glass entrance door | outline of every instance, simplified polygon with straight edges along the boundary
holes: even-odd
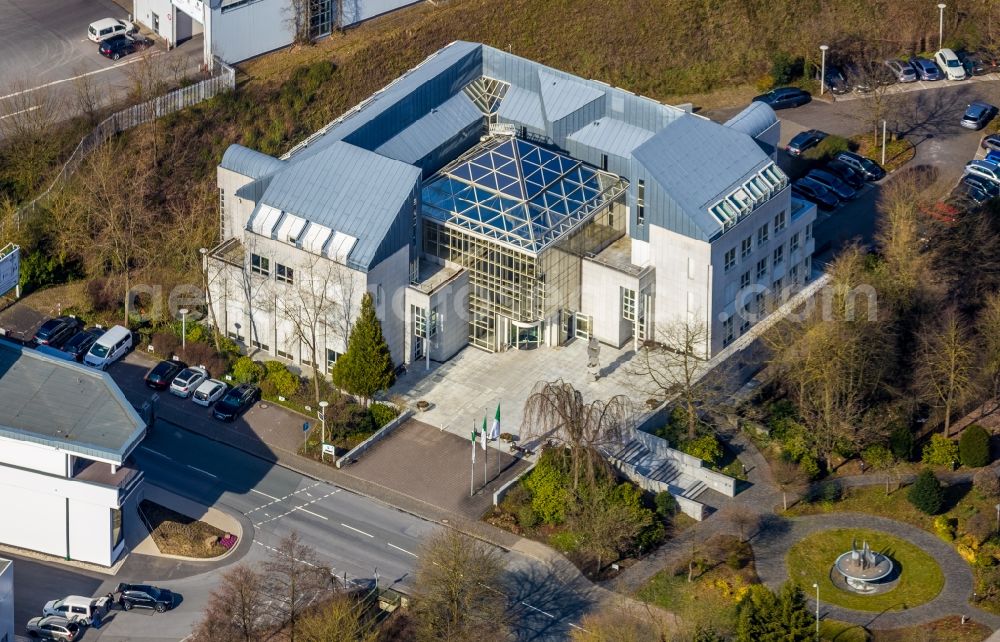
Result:
[[[525,323],[511,322],[509,336],[509,342],[512,347],[519,350],[529,350],[534,349],[541,345],[542,334],[542,320],[531,324]]]
[[[575,335],[577,339],[589,340],[591,333],[591,328],[592,320],[590,316],[578,313],[575,316]]]

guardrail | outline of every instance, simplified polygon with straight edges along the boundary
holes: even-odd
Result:
[[[338,469],[358,458],[361,455],[407,420],[414,414],[412,410],[408,409],[404,409],[398,416],[348,452],[337,460],[335,464]]]

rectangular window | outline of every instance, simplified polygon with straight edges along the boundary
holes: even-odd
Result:
[[[806,225],[805,232],[805,237],[807,240],[811,238],[812,238],[812,223],[810,223]]]
[[[728,346],[734,339],[734,322],[733,318],[728,318],[723,323],[723,347]]]
[[[327,364],[327,373],[332,374],[334,366],[341,354],[331,349],[327,349],[327,358],[326,356]]]
[[[122,516],[121,510],[116,508],[111,508],[110,516],[111,518],[111,548],[112,550],[116,549],[123,539]]]
[[[602,170],[607,171],[608,169],[608,157],[606,154],[602,154],[602,158],[601,163]]]
[[[727,271],[734,267],[736,263],[736,248],[732,248],[726,252],[724,256],[724,260],[725,270]],[[691,259],[689,259],[689,278],[691,278],[691,268],[690,270]]]
[[[291,268],[276,262],[275,277],[276,281],[277,281],[289,284],[293,284],[294,280],[294,270]]]
[[[428,319],[428,328],[429,338],[433,339],[436,335],[438,330],[438,314],[435,309],[431,309]]]
[[[284,358],[290,361],[294,359],[292,353],[281,350],[276,350],[277,357],[278,356]]]
[[[244,342],[244,337],[236,332],[230,331],[226,333],[229,338],[239,342]]]
[[[269,345],[256,340],[251,340],[251,346],[266,352],[270,351]]]
[[[782,231],[786,225],[786,211],[782,210],[774,219],[774,229],[775,233]]]
[[[427,338],[427,320],[425,310],[424,308],[413,305],[411,305],[411,317],[413,322],[414,336],[421,338]]]
[[[641,227],[644,223],[645,215],[644,211],[645,207],[645,187],[644,180],[638,180],[637,191],[637,224]]]
[[[636,291],[634,290],[622,287],[621,290],[621,304],[622,316],[625,320],[634,322],[636,318]]]
[[[765,277],[767,273],[767,257],[764,257],[757,262],[756,269],[756,275],[757,281],[761,281]]]
[[[757,244],[761,245],[767,242],[769,238],[769,233],[768,224],[765,224],[758,229],[757,238]]]
[[[741,275],[740,280],[740,288],[741,290],[750,286],[751,280],[751,271],[746,271]]]
[[[749,236],[741,241],[741,258],[746,258],[752,251],[753,247],[752,236]]]
[[[269,263],[269,259],[256,254],[251,254],[251,272],[257,274],[264,276],[269,276],[270,272]]]
[[[688,266],[688,271],[687,269],[689,279],[694,279],[696,275],[696,271],[694,259],[689,257],[687,262]]]
[[[773,252],[773,265],[776,266],[780,265],[783,261],[783,245],[776,248]]]
[[[749,319],[744,319],[740,327],[740,333],[742,334],[749,330],[751,324]],[[750,305],[745,306],[748,308],[749,306]]]
[[[793,282],[798,282],[798,272],[799,268],[798,265],[793,265],[789,271],[790,277]]]
[[[799,235],[800,234],[796,233],[790,236],[789,247],[790,253],[797,251],[799,247]]]
[[[219,190],[219,200],[220,222],[220,239],[225,239],[225,194],[224,189],[220,187]]]
[[[779,278],[772,283],[772,287],[773,295],[779,298],[783,298],[781,291],[783,284],[783,279]]]

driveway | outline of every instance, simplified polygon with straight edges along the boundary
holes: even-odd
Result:
[[[3,552],[0,556],[13,560],[14,576],[14,630],[16,635],[24,635],[27,622],[32,618],[41,615],[42,608],[47,601],[64,597],[68,595],[81,595],[85,596],[98,595],[98,590],[102,583],[107,580],[107,576],[92,572],[61,565],[54,564]],[[94,633],[89,632],[82,639],[86,642],[97,638]]]

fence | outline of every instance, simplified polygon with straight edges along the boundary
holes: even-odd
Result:
[[[19,210],[19,216],[50,194],[52,190],[76,171],[85,157],[95,149],[109,140],[112,136],[209,99],[223,92],[235,89],[235,69],[216,58],[215,75],[189,86],[180,88],[147,101],[116,112],[102,121],[80,141],[49,186],[40,194]]]

